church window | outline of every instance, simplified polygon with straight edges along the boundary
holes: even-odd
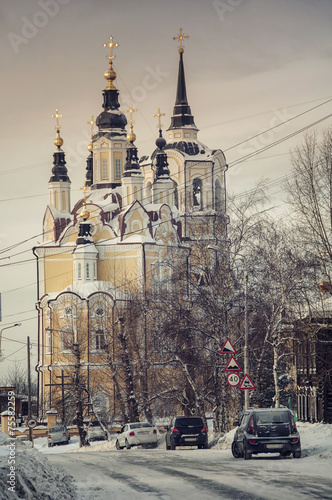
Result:
[[[193,182],[193,204],[194,210],[202,210],[203,206],[202,201],[202,180],[198,178],[195,178]]]
[[[115,178],[117,179],[121,179],[121,160],[120,158],[116,158],[115,161]]]
[[[61,351],[71,351],[73,347],[74,339],[74,333],[72,327],[66,327],[62,328],[61,335]]]
[[[81,263],[78,263],[78,279],[82,279],[82,276]]]
[[[90,279],[90,270],[88,262],[86,265],[86,279]]]
[[[106,344],[105,333],[102,328],[98,328],[94,333],[93,346],[94,349],[100,351],[104,351],[106,347]]]
[[[66,192],[64,191],[62,191],[62,210],[66,210],[67,209],[66,202]]]
[[[179,208],[178,197],[178,188],[177,184],[173,179],[173,185],[174,189],[173,194],[174,192],[174,205],[178,208]]]
[[[215,186],[215,210],[217,211],[221,211],[222,207],[222,191],[221,184],[219,179],[216,179]]]
[[[108,178],[108,162],[107,158],[103,158],[102,161],[102,180],[107,180]]]

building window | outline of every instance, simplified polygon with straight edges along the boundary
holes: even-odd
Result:
[[[104,351],[106,347],[106,345],[105,332],[101,329],[97,329],[94,334],[93,348],[98,351]]]
[[[202,180],[198,178],[195,178],[193,182],[193,204],[194,210],[202,210],[203,206],[202,201]]]
[[[46,354],[52,354],[52,331],[50,327],[46,328]]]
[[[68,351],[72,351],[74,340],[74,333],[72,327],[64,327],[61,332],[61,351],[68,352]]]
[[[82,279],[82,276],[81,263],[78,263],[78,279]]]
[[[102,161],[102,180],[107,180],[108,178],[108,162],[107,158],[103,158]]]
[[[90,274],[89,265],[87,262],[86,267],[86,279],[90,279]]]
[[[117,158],[115,160],[115,178],[117,179],[121,179],[121,159]]]

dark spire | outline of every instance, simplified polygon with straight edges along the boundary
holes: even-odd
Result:
[[[87,220],[83,220],[79,225],[79,230],[78,237],[76,241],[77,246],[78,245],[83,245],[93,243],[93,240],[91,234],[91,225]]]
[[[162,135],[162,131],[160,128],[159,132],[159,136],[156,141],[156,145],[158,148],[155,159],[156,173],[156,180],[162,178],[169,178],[170,174],[169,167],[168,169],[167,155],[163,149],[166,144],[166,140],[165,140]]]
[[[59,118],[62,117],[62,114],[59,114],[59,110],[56,108],[56,113],[51,117],[56,119],[56,131],[57,135],[54,140],[54,144],[57,148],[53,155],[53,162],[52,175],[49,182],[60,182],[58,181],[67,182],[71,182],[68,176],[68,172],[66,167],[65,154],[61,148],[63,144],[63,140],[60,136],[60,129]]]
[[[127,151],[126,162],[124,168],[123,177],[130,177],[133,175],[141,175],[141,172],[140,167],[138,161],[138,151],[135,145],[134,145],[131,141],[127,147]]]
[[[191,109],[188,103],[186,88],[184,68],[183,61],[183,54],[184,50],[182,46],[182,38],[189,38],[182,35],[182,29],[180,29],[180,37],[173,39],[180,39],[181,46],[178,51],[180,55],[177,87],[176,100],[175,105],[173,109],[173,115],[171,119],[171,124],[168,130],[173,129],[180,128],[185,126],[189,126],[193,128],[197,128],[194,122],[194,118],[191,113]]]

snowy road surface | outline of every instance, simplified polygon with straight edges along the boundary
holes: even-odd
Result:
[[[178,449],[174,452],[161,449],[151,450],[132,449],[120,451],[98,452],[88,451],[84,453],[48,455],[48,459],[74,477],[79,499],[86,500],[126,499],[139,500],[158,499],[162,500],[249,499],[259,499],[278,500],[282,498],[303,499],[332,499],[331,461],[322,462],[318,468],[312,469],[312,462],[306,464],[306,459],[281,458],[277,455],[268,455],[255,457],[250,461],[232,458],[228,450],[217,450]]]

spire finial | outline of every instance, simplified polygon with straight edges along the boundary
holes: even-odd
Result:
[[[91,119],[91,120],[86,123],[91,126],[90,133],[90,139],[91,137],[90,144],[88,146],[88,151],[92,151],[93,149],[92,139],[93,137],[93,128],[95,123],[94,121],[94,117],[92,114]]]
[[[60,136],[60,129],[61,127],[59,123],[59,118],[63,116],[62,114],[59,114],[59,111],[57,107],[56,109],[56,113],[51,117],[56,119],[56,124],[55,128],[57,133],[57,137],[54,139],[54,143],[60,150],[60,148],[63,144],[63,140]]]
[[[129,110],[126,110],[126,113],[130,113],[130,118],[129,122],[130,126],[130,132],[131,133],[127,134],[127,139],[128,141],[133,143],[136,139],[136,136],[133,131],[133,113],[138,111],[138,109],[133,109],[133,105],[131,103],[130,106]]]
[[[165,113],[161,113],[160,110],[160,109],[159,107],[157,113],[153,115],[153,117],[157,117],[158,119],[158,124],[157,126],[160,131],[162,128],[161,120],[161,116],[165,116]]]
[[[113,68],[112,63],[112,62],[115,57],[113,54],[113,48],[115,48],[120,47],[118,43],[113,41],[113,36],[109,36],[109,43],[104,43],[104,48],[108,47],[110,50],[110,55],[106,57],[109,59],[109,66],[108,70],[104,73],[104,78],[108,81],[108,85],[104,88],[107,89],[116,89],[116,88],[113,82],[116,78],[116,73]]]
[[[80,211],[80,216],[81,216],[83,220],[87,220],[89,218],[90,214],[90,213],[86,208],[86,191],[90,189],[89,185],[88,187],[86,182],[85,180],[83,187],[78,189],[83,190],[83,208],[81,212]]]
[[[173,37],[173,40],[179,40],[179,45],[180,43],[178,50],[179,53],[183,53],[184,51],[183,44],[182,46],[182,41],[189,38],[189,36],[187,36],[183,35],[182,30],[182,28],[179,29],[180,32],[178,37]]]

